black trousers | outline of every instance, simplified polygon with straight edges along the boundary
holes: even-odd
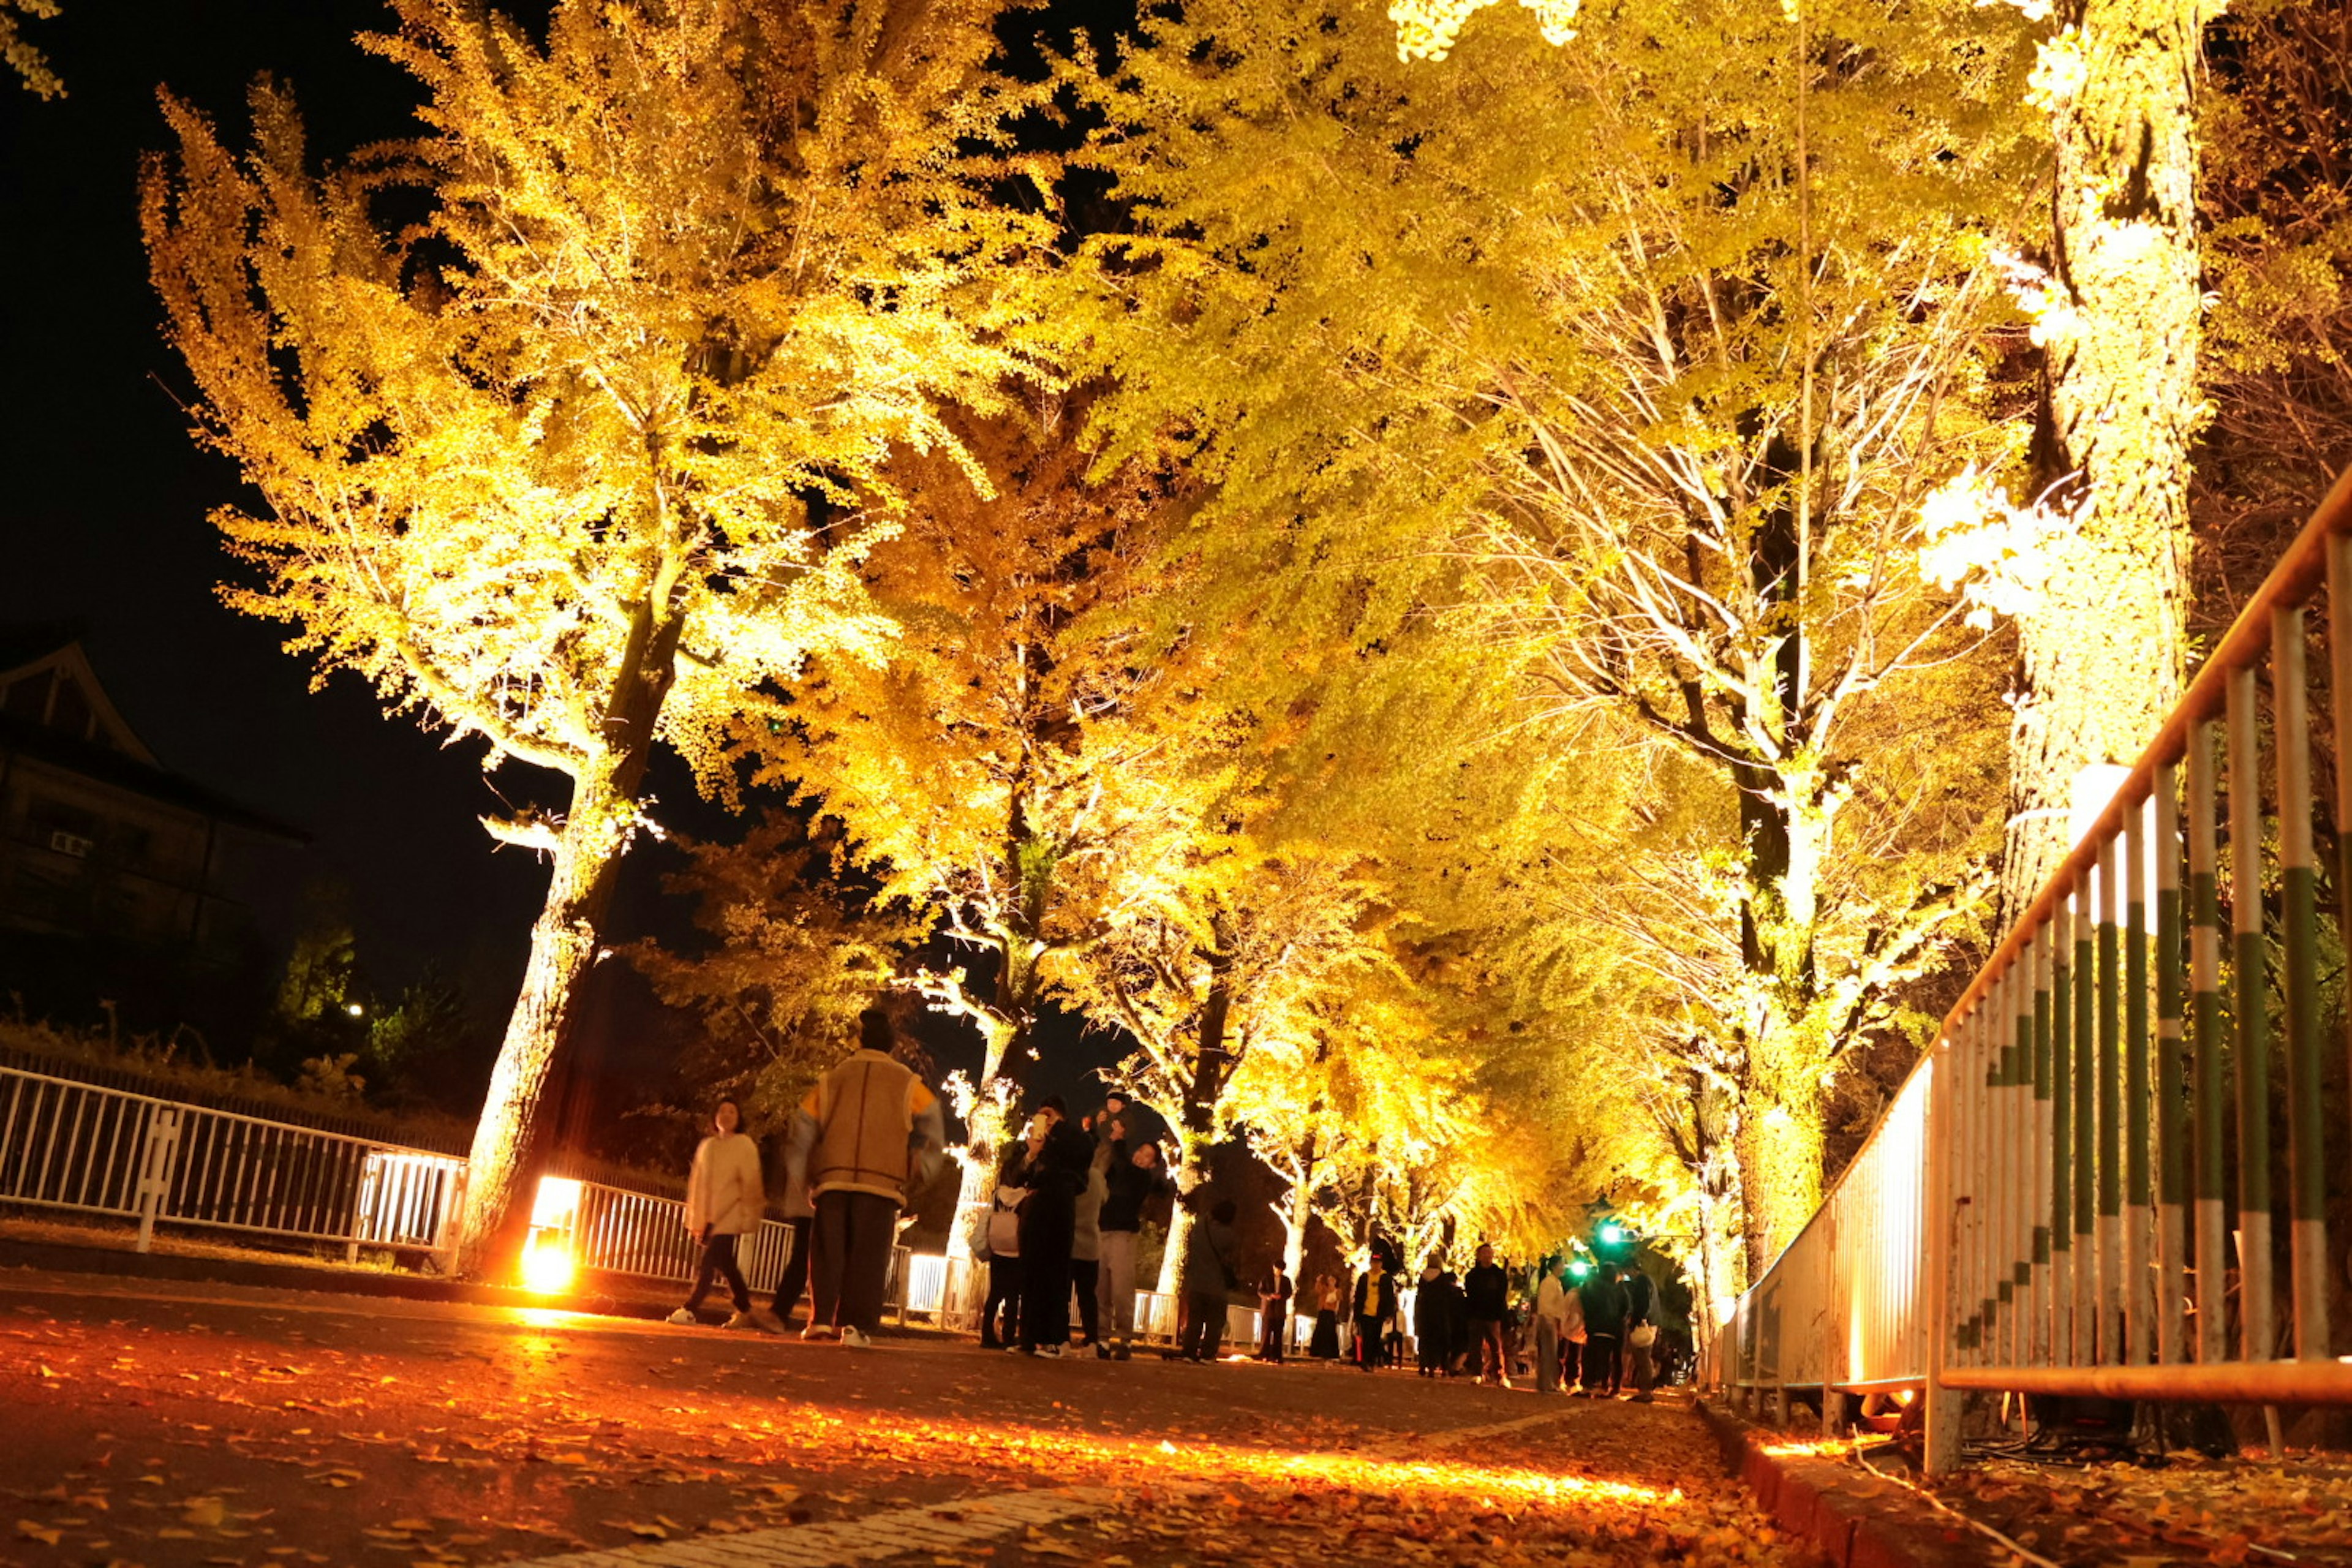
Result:
[[[1362,1370],[1370,1371],[1381,1364],[1384,1358],[1384,1348],[1381,1338],[1381,1319],[1358,1315],[1355,1319],[1354,1354],[1356,1364]]]
[[[1621,1384],[1622,1370],[1620,1341],[1617,1335],[1592,1331],[1588,1329],[1588,1337],[1584,1346],[1582,1383],[1586,1392],[1595,1394],[1618,1393]]]
[[[989,1291],[982,1317],[982,1339],[984,1346],[1018,1342],[1023,1276],[1021,1258],[992,1255],[989,1265]]]
[[[815,1203],[812,1300],[812,1323],[855,1327],[870,1335],[878,1329],[900,1205],[893,1199],[871,1194],[836,1191],[819,1194]]]
[[[715,1277],[722,1275],[727,1280],[736,1311],[749,1312],[751,1302],[751,1293],[737,1261],[738,1236],[731,1234],[712,1234],[704,1240],[696,1282],[685,1306],[689,1312],[699,1308],[713,1285]]]
[[[1262,1319],[1264,1329],[1260,1349],[1261,1356],[1276,1363],[1282,1362],[1287,1319],[1286,1308],[1278,1303],[1270,1310],[1264,1310]]]
[[[788,1258],[775,1292],[772,1310],[780,1319],[789,1319],[796,1309],[809,1279],[814,1220],[804,1217],[784,1220],[791,1239]]]
[[[1180,1348],[1186,1355],[1203,1361],[1215,1360],[1222,1342],[1227,1319],[1227,1303],[1223,1294],[1193,1292],[1189,1295],[1190,1310]]]
[[[1099,1291],[1100,1264],[1098,1259],[1082,1259],[1073,1258],[1070,1268],[1070,1277],[1077,1297],[1081,1336],[1084,1343],[1090,1346],[1100,1342],[1100,1312]]]
[[[1067,1344],[1070,1332],[1070,1293],[1066,1284],[1070,1277],[1075,1223],[1075,1202],[1070,1196],[1041,1189],[1033,1191],[1021,1214],[1020,1244],[1027,1286],[1022,1294],[1020,1342],[1027,1348]]]

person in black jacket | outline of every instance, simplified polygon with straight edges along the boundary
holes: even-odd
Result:
[[[1353,1298],[1354,1331],[1353,1340],[1356,1363],[1361,1371],[1373,1372],[1384,1360],[1386,1326],[1397,1316],[1398,1298],[1394,1279],[1389,1268],[1389,1254],[1375,1245],[1369,1268],[1356,1281]]]
[[[1476,1249],[1476,1260],[1465,1280],[1465,1303],[1471,1353],[1478,1360],[1478,1381],[1482,1385],[1496,1381],[1505,1388],[1512,1387],[1504,1338],[1504,1323],[1508,1312],[1508,1274],[1494,1261],[1493,1246],[1484,1243]]]
[[[1287,1321],[1294,1289],[1282,1259],[1276,1258],[1260,1292],[1262,1334],[1258,1360],[1279,1364],[1283,1360]]]
[[[1069,1337],[1070,1272],[1077,1197],[1087,1184],[1094,1150],[1090,1138],[1066,1117],[1066,1107],[1059,1096],[1050,1096],[1037,1109],[1045,1137],[1026,1169],[1029,1194],[1020,1212],[1019,1242],[1023,1279],[1038,1287],[1022,1291],[1020,1352],[1059,1358],[1066,1352]]]
[[[1106,1194],[1098,1214],[1098,1310],[1115,1360],[1129,1360],[1136,1304],[1136,1247],[1145,1208],[1155,1199],[1173,1194],[1174,1184],[1160,1164],[1159,1145],[1146,1139],[1130,1142],[1123,1117],[1114,1117],[1109,1123],[1111,1141],[1106,1176]]]
[[[1620,1271],[1627,1305],[1624,1316],[1624,1357],[1629,1364],[1635,1402],[1651,1402],[1655,1381],[1654,1348],[1657,1334],[1656,1292],[1653,1280],[1637,1268]],[[1650,1330],[1646,1337],[1641,1331],[1646,1324]]]
[[[1594,1268],[1579,1288],[1587,1334],[1583,1357],[1583,1386],[1578,1394],[1593,1397],[1614,1397],[1622,1388],[1622,1342],[1626,1308],[1625,1291],[1612,1277],[1612,1270],[1605,1267]]]
[[[1413,1307],[1413,1329],[1416,1349],[1417,1376],[1432,1377],[1444,1374],[1450,1348],[1451,1332],[1448,1306],[1452,1277],[1433,1256],[1420,1277]]]

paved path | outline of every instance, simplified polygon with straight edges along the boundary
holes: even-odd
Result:
[[[128,1284],[13,1273],[0,1286],[0,1564],[52,1565],[541,1563],[574,1568],[819,1568],[866,1562],[948,1565],[1083,1561],[1113,1568],[1202,1565],[1794,1562],[1737,1488],[1721,1478],[1706,1436],[1684,1405],[1575,1402],[1328,1367],[1030,1361],[948,1342],[891,1342],[871,1352],[563,1313]]]

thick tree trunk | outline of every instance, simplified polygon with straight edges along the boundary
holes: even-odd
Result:
[[[2073,519],[2043,545],[2044,588],[2020,621],[2021,692],[2011,737],[2012,809],[2001,889],[2003,920],[2014,920],[2071,848],[2070,805],[2075,777],[2089,764],[2134,762],[2179,697],[2183,682],[2189,443],[2197,422],[2200,289],[2194,217],[2194,83],[2200,56],[2198,0],[2079,0],[2058,17],[2078,28],[2086,70],[2077,94],[2056,112],[2053,266],[2065,306],[2042,321],[2047,397],[2037,434],[2037,459],[2053,500]]]
[[[1225,1039],[1231,1005],[1230,958],[1222,951],[1205,955],[1211,979],[1197,1029],[1192,1073],[1181,1108],[1178,1130],[1182,1158],[1174,1174],[1181,1196],[1171,1218],[1160,1289],[1174,1296],[1181,1307],[1190,1305],[1185,1240],[1197,1216],[1192,1214],[1196,1191],[1211,1179],[1208,1165],[1215,1140],[1216,1113],[1234,1063]]]
[[[639,610],[605,716],[606,753],[576,779],[554,847],[549,894],[533,929],[526,973],[505,1034],[468,1154],[464,1206],[458,1227],[456,1272],[467,1279],[490,1279],[511,1273],[527,1234],[533,1180],[549,1130],[542,1102],[545,1087],[571,1037],[583,984],[599,951],[600,931],[631,837],[658,713],[673,682],[682,618],[657,618],[651,604]]]
[[[1823,1128],[1820,1093],[1778,1087],[1752,1091],[1745,1096],[1734,1144],[1741,1176],[1744,1237],[1748,1279],[1757,1280],[1811,1219],[1822,1202]]]
[[[1296,1155],[1297,1179],[1291,1183],[1277,1213],[1285,1229],[1284,1265],[1286,1275],[1297,1284],[1303,1268],[1305,1240],[1311,1218],[1318,1165],[1318,1141],[1311,1131],[1303,1139]]]

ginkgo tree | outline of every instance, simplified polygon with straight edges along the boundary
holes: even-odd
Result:
[[[192,108],[165,100],[177,147],[145,168],[142,212],[152,273],[196,389],[198,437],[233,458],[261,503],[215,514],[246,575],[226,591],[236,609],[292,624],[291,651],[369,681],[387,708],[562,781],[567,801],[486,821],[495,838],[546,855],[552,875],[470,1154],[460,1267],[478,1273],[507,1235],[549,1070],[564,1044],[625,850],[648,826],[643,783],[657,741],[716,774],[724,727],[755,689],[793,679],[810,655],[880,659],[892,640],[856,570],[890,523],[875,496],[892,451],[957,446],[943,406],[993,404],[1034,356],[1035,300],[1024,289],[1050,231],[999,204],[1005,91],[988,72],[994,0],[860,5],[562,0],[538,37],[505,16],[452,0],[400,0],[396,30],[362,42],[407,69],[424,92],[418,136],[317,171],[290,94],[266,80],[253,90],[253,143],[237,153]]]
[[[966,1214],[982,1213],[1041,1013],[1074,956],[1102,938],[1121,906],[1153,896],[1152,869],[1167,862],[1213,780],[1169,763],[1181,737],[1135,721],[1139,700],[1173,679],[1182,661],[1146,657],[1139,638],[1139,606],[1179,583],[1180,568],[1158,553],[1186,500],[1180,481],[1148,462],[1090,477],[1075,403],[1032,386],[1018,407],[960,423],[954,453],[899,454],[882,475],[903,512],[892,536],[867,553],[861,573],[874,601],[905,628],[889,664],[821,656],[799,688],[745,723],[740,746],[756,781],[791,788],[843,828],[842,854],[876,879],[882,896],[931,914],[954,953],[977,963],[925,965],[909,977],[937,1008],[972,1025],[983,1046],[978,1079],[961,1083]]]
[[[1417,601],[1524,672],[1531,712],[1608,711],[1620,732],[1675,756],[1708,821],[1687,847],[1732,897],[1711,942],[1702,1037],[1732,1078],[1748,1251],[1760,1265],[1811,1215],[1822,1184],[1823,1095],[1847,1049],[1886,1026],[1901,986],[1940,954],[1979,893],[2004,710],[1967,602],[1931,573],[1938,488],[2017,467],[2026,407],[1988,345],[2019,328],[2000,257],[2033,214],[2023,195],[2041,124],[2021,104],[2032,41],[2015,13],[1954,1],[1929,9],[1849,4],[1794,26],[1776,0],[1630,5],[1585,14],[1564,47],[1517,9],[1480,19],[1444,62],[1398,60],[1396,34],[1378,11],[1289,0],[1223,0],[1155,17],[1096,95],[1108,124],[1088,154],[1116,177],[1133,222],[1100,241],[1096,341],[1133,366],[1102,418],[1114,450],[1182,424],[1219,498],[1202,521],[1237,579],[1296,569],[1339,595]],[[1449,40],[1404,5],[1407,46],[1433,53]],[[1906,824],[1892,861],[1874,825]]]

